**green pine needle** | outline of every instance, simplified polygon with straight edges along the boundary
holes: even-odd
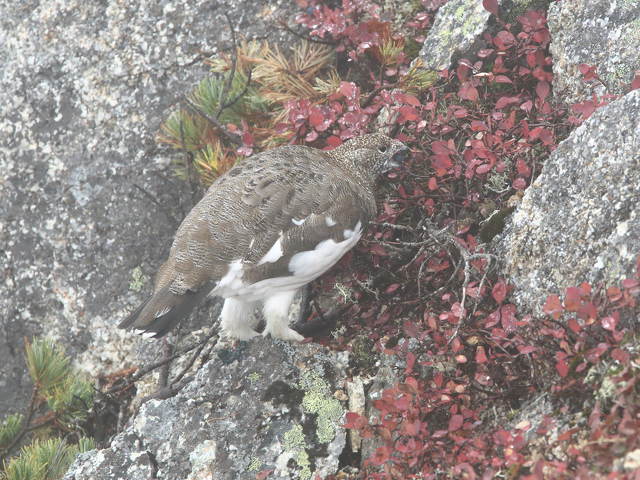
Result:
[[[19,455],[5,465],[5,470],[2,476],[3,480],[58,480],[62,478],[74,460],[77,454],[95,448],[93,440],[82,437],[77,445],[68,445],[64,440],[59,438],[42,440],[35,440],[31,445],[23,447]]]
[[[24,417],[20,414],[14,414],[7,417],[4,421],[0,427],[0,448],[3,448],[10,444],[20,430]]]
[[[30,343],[26,343],[26,361],[29,372],[35,384],[44,391],[50,390],[60,386],[71,373],[70,360],[64,355],[64,350],[60,347],[55,345],[53,341],[49,339],[35,339]]]

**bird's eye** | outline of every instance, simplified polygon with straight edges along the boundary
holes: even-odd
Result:
[[[385,146],[380,146],[378,149],[379,152],[381,153],[385,153],[387,151],[387,147]]]

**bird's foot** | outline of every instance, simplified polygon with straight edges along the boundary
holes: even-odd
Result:
[[[226,328],[223,326],[221,330],[222,335],[230,339],[245,341],[247,341],[261,334],[251,328],[245,325],[244,325],[239,328],[237,326],[233,328]]]
[[[274,329],[271,329],[267,326],[261,335],[265,336],[269,334],[274,338],[290,341],[303,342],[305,339],[305,337],[287,326]]]

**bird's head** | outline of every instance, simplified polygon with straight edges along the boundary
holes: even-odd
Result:
[[[361,173],[374,179],[378,176],[395,168],[402,167],[410,153],[409,149],[401,142],[391,138],[383,134],[373,133],[353,138],[330,152],[331,156],[345,163],[349,168],[357,173]]]

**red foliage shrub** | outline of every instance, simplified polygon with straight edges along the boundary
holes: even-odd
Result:
[[[627,452],[638,447],[640,404],[635,383],[634,353],[625,346],[630,333],[623,314],[634,306],[640,290],[637,277],[602,293],[585,284],[548,298],[544,310],[548,317],[538,320],[519,314],[509,299],[508,279],[496,278],[479,239],[479,221],[506,204],[511,195],[526,188],[540,171],[542,161],[569,131],[568,111],[551,103],[552,60],[548,50],[550,38],[543,12],[529,11],[510,25],[499,20],[496,34],[484,34],[486,47],[471,58],[461,59],[451,71],[441,71],[439,84],[418,94],[401,90],[401,80],[408,67],[406,58],[399,55],[397,68],[387,71],[378,63],[381,44],[396,37],[375,6],[365,0],[345,0],[336,9],[312,1],[298,19],[317,38],[334,41],[344,56],[346,72],[336,92],[321,104],[302,100],[287,105],[288,119],[282,127],[292,142],[312,142],[319,147],[331,147],[372,128],[371,123],[383,109],[399,131],[396,136],[412,148],[414,155],[407,172],[395,172],[369,236],[316,286],[317,294],[332,290],[336,281],[345,287],[352,302],[342,316],[349,318],[335,338],[323,340],[335,348],[349,349],[355,337],[366,337],[382,355],[393,355],[404,362],[403,380],[387,390],[373,404],[380,417],[373,420],[354,413],[347,414],[345,426],[379,442],[375,454],[364,461],[363,479],[487,478],[588,478],[587,472],[608,471],[615,460],[609,444]],[[582,408],[592,408],[586,428],[566,428],[550,415],[535,421],[527,419],[511,425],[495,425],[495,418],[544,392],[564,415]],[[619,384],[608,400],[586,407],[593,399],[590,373],[608,367]],[[424,28],[432,19],[432,10],[417,11],[406,28]],[[427,224],[450,232],[449,246],[425,233]],[[581,447],[586,441],[597,453],[586,458]],[[484,7],[496,14],[497,1],[483,0]],[[597,82],[596,70],[585,69],[585,74]]]

